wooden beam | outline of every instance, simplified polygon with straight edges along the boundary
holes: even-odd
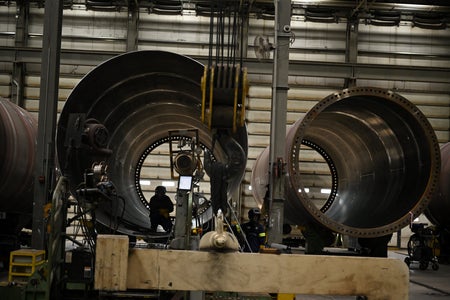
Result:
[[[120,274],[126,278],[126,289],[201,291],[255,292],[262,293],[281,293],[323,295],[354,295],[367,296],[369,300],[394,300],[408,299],[409,289],[409,272],[407,266],[401,260],[385,258],[367,258],[361,257],[284,254],[279,255],[267,254],[237,253],[225,253],[179,250],[135,249],[131,249],[128,256],[128,272]],[[107,274],[97,274],[110,271],[96,269],[95,280],[95,287],[108,286],[98,282],[99,278],[107,279]],[[103,259],[102,255],[111,256],[106,250],[113,251],[112,246],[107,249],[102,249],[102,244],[97,244],[97,261]]]
[[[280,293],[316,295],[343,295],[366,296],[370,300],[407,300],[409,295],[409,270],[405,263],[399,259],[319,255],[243,253],[238,252],[228,253],[176,250],[138,249],[126,250],[124,242],[128,240],[116,235],[100,236],[97,240],[96,268],[95,273],[95,288],[104,291],[124,291],[128,289],[148,290],[215,291],[237,292]]]
[[[94,286],[96,290],[111,291],[122,291],[126,290],[127,284],[128,257],[129,241],[128,236],[118,235],[98,235],[96,243],[95,279]]]

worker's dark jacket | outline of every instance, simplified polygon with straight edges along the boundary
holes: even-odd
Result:
[[[244,233],[247,240],[247,242],[244,242],[243,249],[244,252],[259,252],[260,248],[260,246],[265,244],[265,237],[266,237],[264,228],[260,223],[256,223],[252,221],[243,224],[241,224],[241,228]]]
[[[170,198],[166,195],[161,195],[155,194],[157,195],[152,196],[149,203],[150,213],[151,228],[155,230],[159,224],[167,231],[171,230],[172,224],[170,220],[169,213],[173,211],[174,207],[172,202]]]

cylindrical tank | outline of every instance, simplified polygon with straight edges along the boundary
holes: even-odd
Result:
[[[378,88],[356,87],[337,92],[327,97],[318,103],[301,119],[288,129],[286,137],[286,151],[287,173],[284,214],[286,223],[299,224],[316,223],[335,232],[357,237],[373,237],[382,236],[397,231],[409,224],[413,217],[417,216],[423,212],[437,189],[440,166],[440,152],[435,132],[426,118],[415,105],[403,97],[391,91]],[[305,147],[316,150],[328,164],[331,176],[331,192],[324,206],[318,207],[308,195],[300,166]],[[252,190],[257,201],[262,203],[268,181],[269,154],[267,148],[256,161],[252,177]]]
[[[119,231],[126,232],[133,232],[149,229],[148,209],[142,199],[138,184],[139,180],[137,174],[146,153],[169,140],[169,131],[194,128],[198,130],[200,144],[211,153],[217,161],[227,163],[238,147],[241,152],[236,154],[241,159],[246,159],[247,147],[247,134],[245,126],[224,139],[218,138],[215,144],[210,129],[201,122],[201,93],[200,84],[204,69],[203,65],[188,57],[164,51],[136,51],[117,56],[96,67],[79,82],[70,95],[61,113],[57,130],[57,153],[61,172],[68,177],[72,191],[83,181],[83,173],[95,162],[106,161],[109,179],[113,182],[125,203]],[[88,146],[79,136],[83,125],[87,120],[96,127],[89,139],[96,147]],[[233,189],[241,182],[245,168],[245,163],[240,163],[229,179],[229,188]],[[111,224],[110,218],[117,218],[108,213],[109,203],[96,210],[96,218],[105,225]],[[230,144],[230,138],[235,142]]]
[[[37,130],[37,120],[29,112],[6,99],[0,99],[0,179],[0,212],[24,214],[31,214],[33,206],[33,179],[35,163],[35,157]]]
[[[426,217],[434,224],[444,229],[450,230],[450,172],[450,143],[447,143],[441,146],[441,171],[439,179],[439,187],[438,191],[433,198],[430,203],[425,212]]]

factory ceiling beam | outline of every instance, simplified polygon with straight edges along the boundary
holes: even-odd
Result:
[[[95,66],[113,57],[124,53],[117,51],[112,51],[74,50],[67,49],[61,50],[60,57],[62,65],[72,65]],[[42,55],[41,48],[21,47],[0,47],[0,62],[5,62],[18,61],[26,63],[33,63],[40,64],[42,61]]]
[[[435,4],[432,4],[432,1],[415,1],[411,0],[407,1],[400,0],[394,1],[386,1],[380,0],[374,1],[360,0],[358,1],[350,0],[295,0],[292,3],[294,9],[308,7],[325,8],[352,9],[359,9],[366,10],[370,9],[375,10],[395,11],[400,11],[404,13],[411,12],[450,12],[450,3],[443,3],[446,1],[434,1],[434,3],[439,3],[439,5]],[[257,2],[268,2],[270,1],[259,1]]]
[[[450,83],[450,68],[440,68],[413,66],[370,64],[344,63],[311,61],[297,60],[299,61],[290,61],[289,76],[303,76],[333,78],[348,78],[352,76],[358,79],[388,80],[411,81],[415,81],[441,83]],[[250,73],[256,72],[264,74],[271,74],[271,64],[258,62],[257,60],[247,60],[245,63],[248,68]]]
[[[329,9],[334,10],[339,14],[345,13],[351,11],[355,12],[386,11],[395,11],[400,12],[404,15],[410,15],[418,13],[439,14],[445,14],[450,13],[450,5],[447,1],[413,0],[396,0],[392,1],[386,0],[309,0],[293,0],[291,6],[293,15],[303,15],[308,8],[319,9]],[[199,0],[174,2],[146,0],[100,1],[82,0],[64,0],[64,9],[76,9],[80,8],[89,10],[102,11],[119,11],[137,5],[151,13],[168,14],[183,14],[183,12],[193,10],[202,11],[205,1]],[[252,3],[252,8],[251,13],[255,13],[261,17],[269,17],[274,18],[273,4],[273,0],[257,0]],[[26,1],[38,7],[43,7],[44,0],[35,0],[33,1]],[[7,4],[14,1],[3,1]]]
[[[354,74],[355,78],[360,79],[411,81],[416,81],[434,83],[450,83],[450,68],[393,65],[348,63],[311,61],[301,60],[290,60],[289,76],[306,76],[332,78],[349,78]],[[61,65],[74,65],[95,66],[117,55],[122,54],[122,52],[117,52],[70,50],[61,50]],[[16,61],[41,64],[41,49],[37,48],[28,48],[0,47],[0,62],[9,62]],[[250,73],[258,73],[271,75],[273,71],[272,63],[262,62],[256,59],[243,59]],[[207,63],[207,57],[191,56],[191,58],[203,63]]]

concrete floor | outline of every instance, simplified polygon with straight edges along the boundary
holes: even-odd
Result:
[[[437,271],[432,270],[431,266],[425,270],[420,270],[418,262],[412,262],[410,266],[410,279],[409,300],[439,300],[450,299],[450,265],[446,265],[440,264]],[[322,296],[300,295],[296,295],[295,300],[355,300],[356,297],[352,296]],[[396,258],[402,260],[402,262],[407,255],[405,250],[391,250],[389,253],[389,257]]]
[[[418,262],[413,262],[410,266],[410,300],[444,299],[450,299],[450,265],[440,264],[439,266],[439,270],[435,271],[431,269],[431,267],[425,270],[420,270]],[[405,254],[392,251],[389,256],[404,260]]]

